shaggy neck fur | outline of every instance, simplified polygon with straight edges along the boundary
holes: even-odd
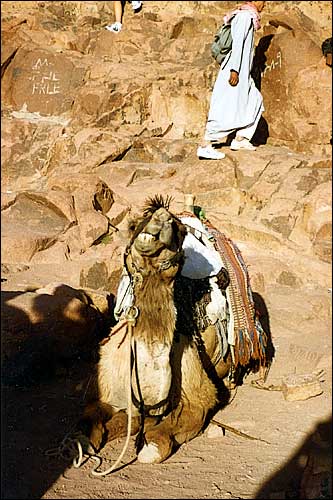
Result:
[[[174,280],[163,281],[163,273],[154,271],[148,276],[144,277],[142,283],[134,286],[134,303],[139,310],[139,314],[134,332],[134,336],[148,342],[146,344],[159,343],[172,345],[176,321],[176,312],[174,304]]]

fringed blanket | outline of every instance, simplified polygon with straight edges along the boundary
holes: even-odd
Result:
[[[230,313],[228,333],[228,342],[231,347],[235,368],[239,365],[246,366],[252,361],[258,362],[259,367],[266,366],[266,354],[267,336],[262,327],[255,309],[247,268],[240,252],[236,245],[228,238],[214,227],[208,220],[204,220],[203,231],[207,236],[207,232],[213,242],[214,247],[219,254],[221,258],[223,265],[229,273],[230,283],[226,290],[228,302],[230,307]],[[182,219],[185,217],[194,217],[198,220],[194,213],[186,212],[178,216]]]

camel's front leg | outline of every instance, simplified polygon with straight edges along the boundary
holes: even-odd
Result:
[[[108,442],[127,435],[128,416],[124,410],[116,412],[107,404],[99,402],[95,402],[86,407],[83,417],[76,428],[89,438],[90,443],[97,452]],[[139,431],[140,423],[139,417],[135,416],[131,418],[131,435],[135,434]]]
[[[196,437],[203,428],[208,412],[213,409],[218,401],[218,395],[217,388],[204,369],[198,351],[190,347],[187,337],[182,337],[171,355],[173,379],[169,397],[172,410],[160,423],[145,432],[145,443],[138,455],[138,461],[146,463],[160,463],[170,456],[175,445],[180,445]]]
[[[105,425],[106,437],[106,441],[111,441],[117,438],[120,438],[126,436],[128,431],[127,427],[128,425],[128,417],[126,411],[120,411],[114,415]],[[131,430],[130,434],[132,435],[136,434],[139,430],[140,426],[140,417],[132,417],[131,422]]]
[[[180,445],[196,437],[200,432],[205,422],[207,411],[200,407],[194,407],[188,405],[178,407],[172,412],[161,422],[150,429],[145,434],[145,443],[138,455],[138,461],[144,463],[160,463],[169,457],[173,450],[174,446]]]

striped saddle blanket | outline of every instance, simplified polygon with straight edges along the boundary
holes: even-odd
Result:
[[[192,212],[184,212],[178,216],[189,230],[184,242],[185,264],[181,274],[193,279],[216,275],[222,266],[228,271],[230,282],[226,290],[226,295],[229,308],[228,333],[228,343],[231,347],[234,365],[246,366],[251,361],[257,361],[260,366],[266,366],[266,354],[267,336],[260,322],[254,303],[247,267],[236,244],[219,231],[206,219],[203,224]],[[198,241],[196,245],[194,239]]]

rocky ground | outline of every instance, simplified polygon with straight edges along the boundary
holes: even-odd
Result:
[[[332,2],[269,2],[257,40],[265,52],[258,73],[266,109],[257,138],[257,152],[231,152],[227,144],[221,146],[227,158],[216,162],[197,160],[196,152],[217,67],[207,62],[209,43],[222,14],[234,2],[162,2],[146,2],[139,15],[126,10],[125,30],[116,37],[102,28],[112,19],[112,2],[2,2],[2,233],[2,489],[2,498],[332,498],[331,452],[332,349],[331,322],[331,69],[326,66],[320,50],[321,40],[329,36]],[[191,193],[210,221],[238,245],[247,264],[254,293],[260,303],[266,330],[270,333],[276,353],[266,383],[267,391],[254,386],[250,375],[234,393],[230,404],[214,418],[232,430],[210,424],[204,433],[182,447],[162,465],[147,465],[136,462],[132,440],[119,470],[101,480],[90,475],[91,461],[76,469],[68,458],[46,453],[60,444],[82,411],[96,346],[113,322],[112,307],[121,268],[128,219],[139,210],[146,198],[159,193],[173,196],[172,210],[182,212],[185,195]],[[116,460],[123,446],[122,439],[102,449],[104,469]],[[281,387],[294,375],[294,400],[286,399]],[[314,377],[305,387],[298,377],[307,375]]]

